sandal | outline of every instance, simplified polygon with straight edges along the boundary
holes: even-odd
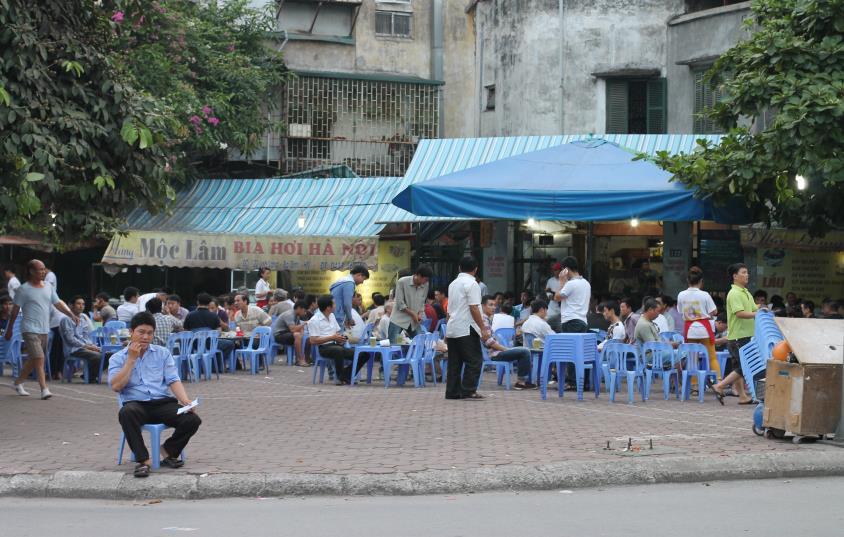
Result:
[[[166,457],[161,460],[160,464],[174,469],[180,468],[184,465],[184,461],[178,458],[170,457]]]
[[[471,394],[462,396],[462,399],[469,400],[481,400],[486,398],[482,395],[476,392]]]
[[[135,478],[147,478],[150,474],[150,466],[146,464],[140,463],[135,466],[133,474]]]
[[[760,402],[752,399],[749,400],[744,402],[738,402],[739,405],[748,405],[757,404]]]

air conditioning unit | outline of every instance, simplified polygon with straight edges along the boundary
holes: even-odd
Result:
[[[538,234],[536,237],[536,244],[539,246],[554,246],[554,236],[551,234]]]
[[[300,124],[290,123],[287,129],[289,138],[312,138],[312,126],[309,124]]]

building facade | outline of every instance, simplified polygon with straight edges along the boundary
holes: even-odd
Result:
[[[703,75],[717,57],[746,35],[742,21],[749,13],[750,2],[719,0],[475,0],[468,6],[475,23],[476,87],[464,109],[473,109],[476,120],[473,136],[487,136],[574,133],[647,134],[680,133],[717,133],[717,126],[699,116],[701,111],[718,100],[720,90],[705,83]]]
[[[462,79],[457,75],[454,84],[446,85],[443,80],[472,67],[473,29],[467,21],[464,3],[444,0],[278,0],[277,5],[277,47],[281,48],[288,67],[297,75],[279,91],[280,106],[275,116],[282,126],[278,133],[268,135],[265,149],[251,157],[277,164],[282,175],[302,174],[313,176],[336,174],[339,167],[362,176],[402,176],[420,139],[441,137],[447,132],[446,117],[460,123],[460,111],[444,104],[454,92],[461,91]]]

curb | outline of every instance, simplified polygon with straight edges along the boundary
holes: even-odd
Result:
[[[535,466],[510,466],[464,470],[433,470],[415,473],[343,475],[321,474],[237,473],[192,475],[171,473],[154,475],[145,479],[137,479],[123,472],[60,471],[53,474],[28,474],[0,475],[0,497],[37,497],[135,500],[140,499],[197,499],[239,497],[419,495],[469,493],[512,490],[521,491],[584,488],[608,486],[800,477],[844,476],[844,450],[828,451],[801,450],[791,453],[751,454],[720,457],[680,457],[661,459],[647,457],[627,458],[616,461],[574,461]]]

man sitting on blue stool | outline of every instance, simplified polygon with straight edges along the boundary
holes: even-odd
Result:
[[[133,475],[137,477],[149,477],[151,461],[141,433],[143,425],[161,423],[175,429],[173,435],[161,446],[163,450],[161,464],[173,468],[180,468],[184,463],[179,457],[186,444],[197,431],[201,423],[199,416],[192,410],[182,414],[177,413],[181,405],[192,403],[181,383],[174,358],[166,348],[152,344],[155,328],[155,319],[150,312],[140,312],[133,316],[130,323],[130,343],[126,348],[114,354],[109,361],[109,384],[114,391],[119,393],[124,404],[119,412],[119,421],[137,463]]]

